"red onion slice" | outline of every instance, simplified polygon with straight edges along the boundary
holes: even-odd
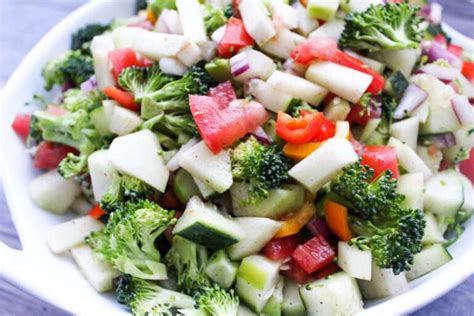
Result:
[[[433,41],[426,45],[428,46],[424,50],[424,56],[425,54],[430,62],[434,62],[440,59],[446,60],[449,64],[456,68],[461,68],[463,63],[461,59],[449,51],[439,43]]]
[[[429,74],[430,74],[441,80],[446,81],[451,81],[457,78],[460,74],[460,69],[447,67],[431,63],[433,64],[429,64],[422,66],[419,70],[424,73]]]
[[[257,127],[251,134],[261,143],[265,145],[268,145],[272,143],[272,141],[265,131],[262,127]]]
[[[196,138],[192,138],[180,148],[178,152],[169,160],[166,166],[170,171],[175,171],[180,168],[179,164],[179,161],[182,155],[188,150],[196,144],[199,142]]]
[[[474,124],[474,107],[470,104],[469,100],[466,96],[462,95],[457,95],[451,99],[451,104],[454,112],[458,121],[461,125],[465,125]]]
[[[331,240],[335,237],[334,235],[329,228],[324,218],[321,218],[314,216],[306,226],[308,229],[314,236],[321,235],[327,240]]]
[[[86,93],[91,91],[95,89],[98,85],[95,76],[91,76],[90,78],[82,83],[81,83],[80,87],[81,91]]]
[[[230,59],[231,72],[233,77],[236,77],[244,73],[250,69],[250,66],[248,57],[246,52],[243,52],[236,55]]]
[[[453,133],[445,133],[443,134],[434,135],[426,137],[423,138],[427,140],[430,142],[439,149],[442,149],[452,147],[456,145],[456,139]]]
[[[401,119],[411,113],[419,107],[428,97],[428,93],[423,90],[415,84],[411,83],[407,88],[404,93],[402,98],[398,106],[394,112],[394,119]]]

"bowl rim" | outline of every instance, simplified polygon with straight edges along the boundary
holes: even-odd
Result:
[[[419,279],[418,285],[397,296],[388,298],[376,305],[362,311],[360,315],[379,315],[388,311],[393,314],[405,314],[416,310],[440,297],[459,284],[474,273],[474,268],[470,260],[474,255],[474,244],[460,256],[456,256],[455,260],[433,272]],[[98,2],[103,4],[106,0],[100,1],[89,1],[69,14],[51,29],[31,50],[24,58],[5,84],[1,93],[2,107],[3,112],[9,98],[13,97],[12,93],[17,85],[23,83],[19,80],[27,70],[37,63],[36,56],[41,52],[51,47],[51,43],[58,37],[65,37],[61,29],[68,25],[77,24],[80,17],[90,15],[98,6]],[[30,248],[24,237],[23,226],[17,215],[19,211],[17,200],[21,197],[7,180],[10,175],[7,164],[2,158],[2,153],[8,153],[6,141],[0,140],[0,170],[2,177],[5,196],[12,218],[25,253],[30,252]],[[463,47],[474,47],[474,41],[445,24],[443,24],[447,32],[452,38],[454,42]],[[70,310],[68,306],[61,306],[59,301],[46,298],[33,287],[26,282],[20,282],[24,289],[62,308]],[[469,233],[474,234],[474,228],[471,228]],[[10,256],[17,255],[13,252],[9,252]],[[0,126],[0,130],[4,130],[5,126]],[[0,120],[0,125],[5,124]]]

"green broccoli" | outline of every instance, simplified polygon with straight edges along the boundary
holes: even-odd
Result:
[[[84,92],[79,89],[74,88],[68,90],[64,93],[64,97],[63,106],[66,110],[73,112],[81,109],[90,112],[95,109],[101,106],[101,103],[105,98],[104,94],[98,90],[93,90],[89,92]]]
[[[212,283],[204,271],[208,260],[208,254],[206,248],[179,236],[174,236],[172,247],[167,254],[165,259],[169,268],[177,275],[178,289],[183,292],[194,297],[198,308],[205,311],[209,315],[237,315],[239,300],[238,296],[234,294],[233,290],[227,291]]]
[[[301,113],[301,111],[312,112],[317,111],[316,109],[311,106],[307,103],[299,99],[292,99],[290,103],[286,112],[290,114],[292,117],[296,117],[296,118],[300,117]]]
[[[148,5],[147,0],[136,0],[135,3],[135,12],[138,13],[139,11],[146,10]]]
[[[349,242],[364,250],[371,250],[373,258],[377,265],[383,268],[391,268],[396,275],[408,269],[413,262],[414,255],[422,250],[421,240],[424,232],[425,223],[422,211],[417,209],[407,209],[400,206],[405,196],[396,193],[397,181],[392,176],[390,171],[386,171],[372,180],[374,173],[372,169],[358,162],[345,168],[341,174],[330,183],[330,191],[327,196],[328,199],[333,200],[350,208],[349,221],[351,228],[358,236]]]
[[[152,1],[148,1],[148,9],[152,11],[157,17],[159,16],[162,10],[167,9],[175,10],[177,9],[176,4],[176,0],[150,0]]]
[[[126,274],[119,279],[118,286],[116,290],[117,301],[122,304],[129,306],[133,314],[137,316],[145,316],[158,315],[163,316],[182,315],[181,309],[194,309],[194,300],[190,297],[184,294],[163,288],[152,282],[133,277]]]
[[[232,173],[235,180],[247,182],[250,184],[249,191],[250,199],[245,203],[254,204],[269,196],[269,190],[280,187],[284,183],[289,180],[288,171],[290,167],[289,160],[285,157],[280,149],[275,145],[271,145],[267,146],[260,143],[251,135],[245,142],[241,142],[232,152]]]
[[[418,47],[421,37],[421,31],[418,26],[422,19],[417,16],[418,7],[411,6],[407,3],[393,3],[389,2],[385,4],[371,5],[365,12],[354,12],[348,15],[345,20],[345,27],[339,42],[340,46],[348,49],[368,51],[377,51],[385,49],[394,50]]]
[[[90,56],[82,55],[80,51],[69,51],[56,58],[49,61],[42,70],[42,75],[45,81],[45,89],[50,90],[55,85],[71,84],[73,87],[77,87],[83,82],[90,78],[94,73],[94,68],[92,63],[92,59]]]
[[[29,131],[28,136],[26,142],[27,147],[30,148],[37,146],[43,139],[42,134],[41,128],[39,126],[39,122],[38,118],[34,115],[32,115],[29,127]]]
[[[161,257],[160,253],[155,246],[155,241],[168,227],[176,222],[174,211],[169,211],[162,208],[157,204],[148,200],[141,200],[124,203],[121,208],[116,210],[110,214],[106,227],[102,231],[93,233],[85,240],[101,258],[110,263],[121,272],[130,274],[138,278],[154,280],[159,279],[166,278],[166,267],[160,261]]]
[[[237,17],[237,15],[235,11],[234,10],[232,3],[230,3],[226,5],[224,9],[224,14],[226,18]]]
[[[90,45],[93,38],[98,35],[102,34],[110,29],[110,25],[104,25],[95,23],[93,24],[89,24],[76,31],[72,36],[71,43],[71,50],[76,51],[76,50],[80,51],[83,55],[90,55]]]
[[[209,4],[205,4],[203,7],[203,17],[205,26],[207,33],[207,34],[211,34],[220,27],[226,24],[227,23],[227,19],[224,13],[224,11],[219,8],[213,6]]]

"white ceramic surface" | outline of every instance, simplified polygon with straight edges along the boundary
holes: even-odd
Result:
[[[112,294],[106,295],[98,295],[82,276],[76,266],[68,256],[56,256],[51,254],[45,243],[46,232],[53,226],[68,219],[67,217],[53,215],[35,207],[28,196],[27,189],[28,183],[38,173],[31,167],[31,160],[26,152],[23,144],[12,131],[10,125],[16,113],[33,111],[32,107],[25,107],[24,103],[31,100],[31,96],[42,89],[41,69],[45,62],[68,48],[71,34],[79,27],[92,22],[107,22],[116,17],[125,17],[131,15],[134,5],[134,0],[92,1],[78,9],[60,23],[39,42],[23,61],[4,88],[1,98],[0,118],[2,179],[11,214],[23,246],[23,251],[16,251],[0,243],[0,275],[15,283],[39,297],[75,314],[88,315],[117,315],[126,314],[126,310],[118,304]],[[468,223],[466,231],[457,243],[449,249],[454,258],[451,262],[430,274],[410,283],[410,291],[396,297],[368,303],[363,315],[381,315],[404,314],[414,310],[430,302],[445,293],[465,279],[474,272],[474,222],[472,218]],[[473,41],[448,28],[450,34],[456,43],[474,49]]]

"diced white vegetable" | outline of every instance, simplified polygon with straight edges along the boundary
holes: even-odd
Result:
[[[286,73],[277,70],[272,73],[272,75],[268,78],[267,83],[275,89],[281,91],[290,95],[295,98],[300,99],[313,105],[318,105],[324,98],[327,95],[328,91],[327,89],[320,86],[297,76]]]
[[[267,80],[276,68],[274,61],[266,55],[258,51],[251,49],[247,49],[234,56],[230,60],[231,70],[235,79],[242,82],[254,78],[258,78],[263,80]]]
[[[349,122],[345,121],[337,121],[336,124],[336,132],[334,136],[334,138],[350,139],[350,126]]]
[[[276,32],[263,4],[259,1],[251,0],[244,0],[239,3],[239,8],[245,28],[251,37],[255,40],[258,45],[262,45],[273,37],[275,36]]]
[[[380,124],[382,120],[381,118],[373,118],[369,119],[366,125],[363,129],[360,137],[360,141],[363,143],[364,143],[368,142]]]
[[[183,30],[181,24],[180,18],[178,12],[175,10],[163,9],[155,25],[155,31],[162,33],[173,34],[183,34]]]
[[[196,185],[197,186],[200,193],[203,198],[207,198],[211,196],[217,192],[214,189],[204,182],[194,177],[193,176],[193,180]]]
[[[377,59],[383,62],[391,69],[395,71],[400,70],[405,76],[409,77],[417,61],[421,51],[415,48],[413,49],[391,50],[386,50],[378,52],[373,54]]]
[[[338,249],[337,262],[338,266],[346,272],[352,277],[359,279],[369,280],[371,279],[372,259],[372,255],[370,250],[361,250],[354,246],[350,246],[347,242],[340,241],[338,244]]]
[[[473,212],[474,210],[474,187],[472,183],[469,178],[468,178],[464,175],[460,173],[458,175],[461,182],[463,186],[464,196],[464,202],[461,208],[461,209],[466,211],[469,212]]]
[[[360,55],[354,52],[349,50],[345,50],[346,53],[355,57],[380,74],[384,74],[383,73],[386,67],[386,65],[376,60]]]
[[[418,173],[418,172],[422,173],[425,179],[429,178],[432,174],[431,170],[426,166],[422,159],[418,156],[414,150],[407,145],[402,143],[401,141],[391,136],[387,145],[395,148],[397,155],[397,159],[401,167],[410,173]]]
[[[131,47],[133,50],[145,56],[154,60],[158,60],[164,57],[174,57],[184,48],[189,44],[190,40],[186,37],[181,35],[169,34],[148,31],[144,29],[137,29],[134,40]]]
[[[337,139],[333,138],[328,140],[324,143],[316,150],[289,170],[289,175],[306,187],[310,192],[315,193],[335,175],[348,165],[354,163],[358,160],[358,155],[356,154],[349,141],[345,139]]]
[[[100,201],[102,197],[106,192],[112,184],[113,178],[117,172],[116,170],[110,161],[109,158],[108,150],[100,150],[95,152],[88,157],[88,167],[91,179],[92,186],[95,200]]]
[[[260,217],[238,217],[233,220],[247,233],[244,239],[228,248],[229,257],[233,260],[239,260],[250,255],[258,253],[273,237],[280,228],[282,223],[268,218]]]
[[[165,57],[160,59],[159,64],[160,68],[163,72],[163,73],[171,75],[182,76],[187,71],[187,67],[177,59],[169,57]]]
[[[293,4],[293,7],[295,7],[297,13],[298,19],[298,25],[296,31],[305,36],[307,36],[319,26],[318,20],[310,18],[307,13],[306,8],[298,1]]]
[[[182,63],[188,67],[194,66],[201,58],[201,50],[198,45],[194,44],[196,43],[191,42],[191,43],[178,53],[177,58]]]
[[[98,292],[106,292],[112,290],[113,286],[113,279],[119,276],[120,272],[112,267],[110,264],[102,260],[96,256],[91,248],[87,245],[81,244],[70,249],[71,255],[84,276],[94,289]]]
[[[406,144],[411,148],[415,150],[417,145],[419,125],[419,120],[417,117],[413,117],[395,123],[390,126],[390,135],[400,140]]]
[[[347,13],[356,12],[362,12],[368,9],[370,5],[376,5],[384,3],[384,1],[382,0],[358,0],[360,1],[354,0],[341,0],[341,9]]]
[[[423,210],[423,200],[424,182],[424,178],[422,173],[409,173],[407,174],[400,175],[397,184],[397,193],[401,194],[405,196],[405,198],[401,204],[405,208],[419,209]]]
[[[268,6],[269,6],[272,17],[275,22],[281,22],[285,28],[290,29],[295,29],[298,25],[298,16],[296,10],[291,6],[283,2],[277,1],[271,1]]]
[[[351,106],[349,102],[338,97],[336,97],[332,99],[332,100],[324,109],[324,116],[328,119],[334,122],[339,121],[344,121],[347,117],[351,110]]]
[[[62,214],[66,212],[74,201],[76,197],[80,194],[81,190],[77,182],[72,179],[65,180],[56,170],[52,170],[35,178],[29,185],[29,190],[31,198],[36,205],[41,208],[48,211],[59,214]]]
[[[202,58],[207,61],[211,61],[214,57],[215,58],[217,52],[217,48],[218,44],[216,42],[212,41],[205,41],[207,42],[200,43],[199,46],[201,53]]]
[[[115,101],[109,100],[104,100],[102,103],[103,105],[105,116],[106,121],[109,122],[109,131],[120,136],[128,134],[135,130],[139,126],[142,124],[142,120],[138,114],[123,107],[118,105]]]
[[[83,243],[85,238],[92,232],[99,231],[104,227],[103,223],[89,216],[83,216],[58,225],[52,228],[47,234],[47,243],[52,253],[60,254],[79,244]]]
[[[309,34],[309,38],[330,38],[339,41],[339,40],[344,29],[345,22],[342,20],[338,19],[334,19],[325,23],[321,26],[316,29],[316,30]]]
[[[217,29],[211,34],[211,38],[213,42],[219,43],[225,35],[226,25],[223,25]]]
[[[84,196],[80,196],[76,198],[71,206],[71,210],[75,212],[77,214],[83,216],[83,215],[87,215],[93,206],[89,201],[89,200],[84,197]]]
[[[121,172],[135,177],[147,183],[161,192],[164,192],[169,176],[169,171],[166,167],[160,154],[161,148],[159,141],[155,134],[148,130],[144,130],[131,134],[115,138],[109,148],[109,158],[115,168]]]
[[[176,5],[179,15],[184,35],[197,44],[201,43],[207,40],[207,36],[203,18],[201,9],[200,4],[198,0],[176,0]]]
[[[441,162],[443,158],[443,154],[440,149],[439,149],[434,146],[418,146],[416,150],[417,155],[421,158],[427,167],[434,173],[438,172],[440,165]]]
[[[372,76],[331,62],[317,62],[310,65],[305,75],[307,79],[324,87],[333,93],[356,104],[372,81]]]
[[[111,66],[108,57],[108,53],[115,48],[114,43],[110,35],[100,35],[94,37],[92,41],[90,46],[91,52],[93,59],[94,71],[97,82],[99,88],[104,88],[108,86],[112,86],[115,84],[115,80],[113,76],[111,70]]]
[[[317,0],[309,0],[307,4],[307,8],[308,14],[311,18],[329,21],[333,19],[338,9],[340,0],[323,0],[325,1]]]
[[[426,224],[422,241],[423,244],[444,243],[445,241],[444,237],[437,224],[437,222],[433,214],[426,213],[425,212],[424,217]]]
[[[261,46],[261,49],[265,52],[269,54],[280,58],[285,59],[289,58],[292,50],[299,44],[305,40],[304,37],[285,28],[281,28],[274,37]]]
[[[230,158],[230,152],[227,150],[223,150],[215,155],[211,152],[205,143],[201,141],[183,154],[180,159],[179,163],[181,167],[188,171],[193,177],[202,181],[211,187],[219,193],[221,193],[227,190],[231,187],[233,182]]]
[[[441,267],[442,266],[452,260],[452,256],[445,247],[444,245],[440,244],[434,244],[424,249],[419,253],[414,256],[413,263],[410,270],[406,274],[408,280],[410,281]]]
[[[268,83],[262,80],[258,79],[251,79],[249,83],[249,94],[255,97],[256,101],[260,103],[265,106],[265,108],[276,113],[279,111],[285,111],[289,105],[292,99],[291,95],[275,89]]]
[[[371,299],[382,298],[392,296],[399,294],[408,290],[408,285],[405,274],[403,272],[397,275],[393,273],[392,269],[382,269],[378,267],[374,262],[372,265],[372,276],[370,281],[364,280],[358,280],[360,290],[364,299]]]
[[[125,27],[119,27],[112,31],[111,35],[114,45],[115,48],[132,48],[135,40],[136,34],[140,32],[140,29],[136,27],[127,27],[123,26]]]

